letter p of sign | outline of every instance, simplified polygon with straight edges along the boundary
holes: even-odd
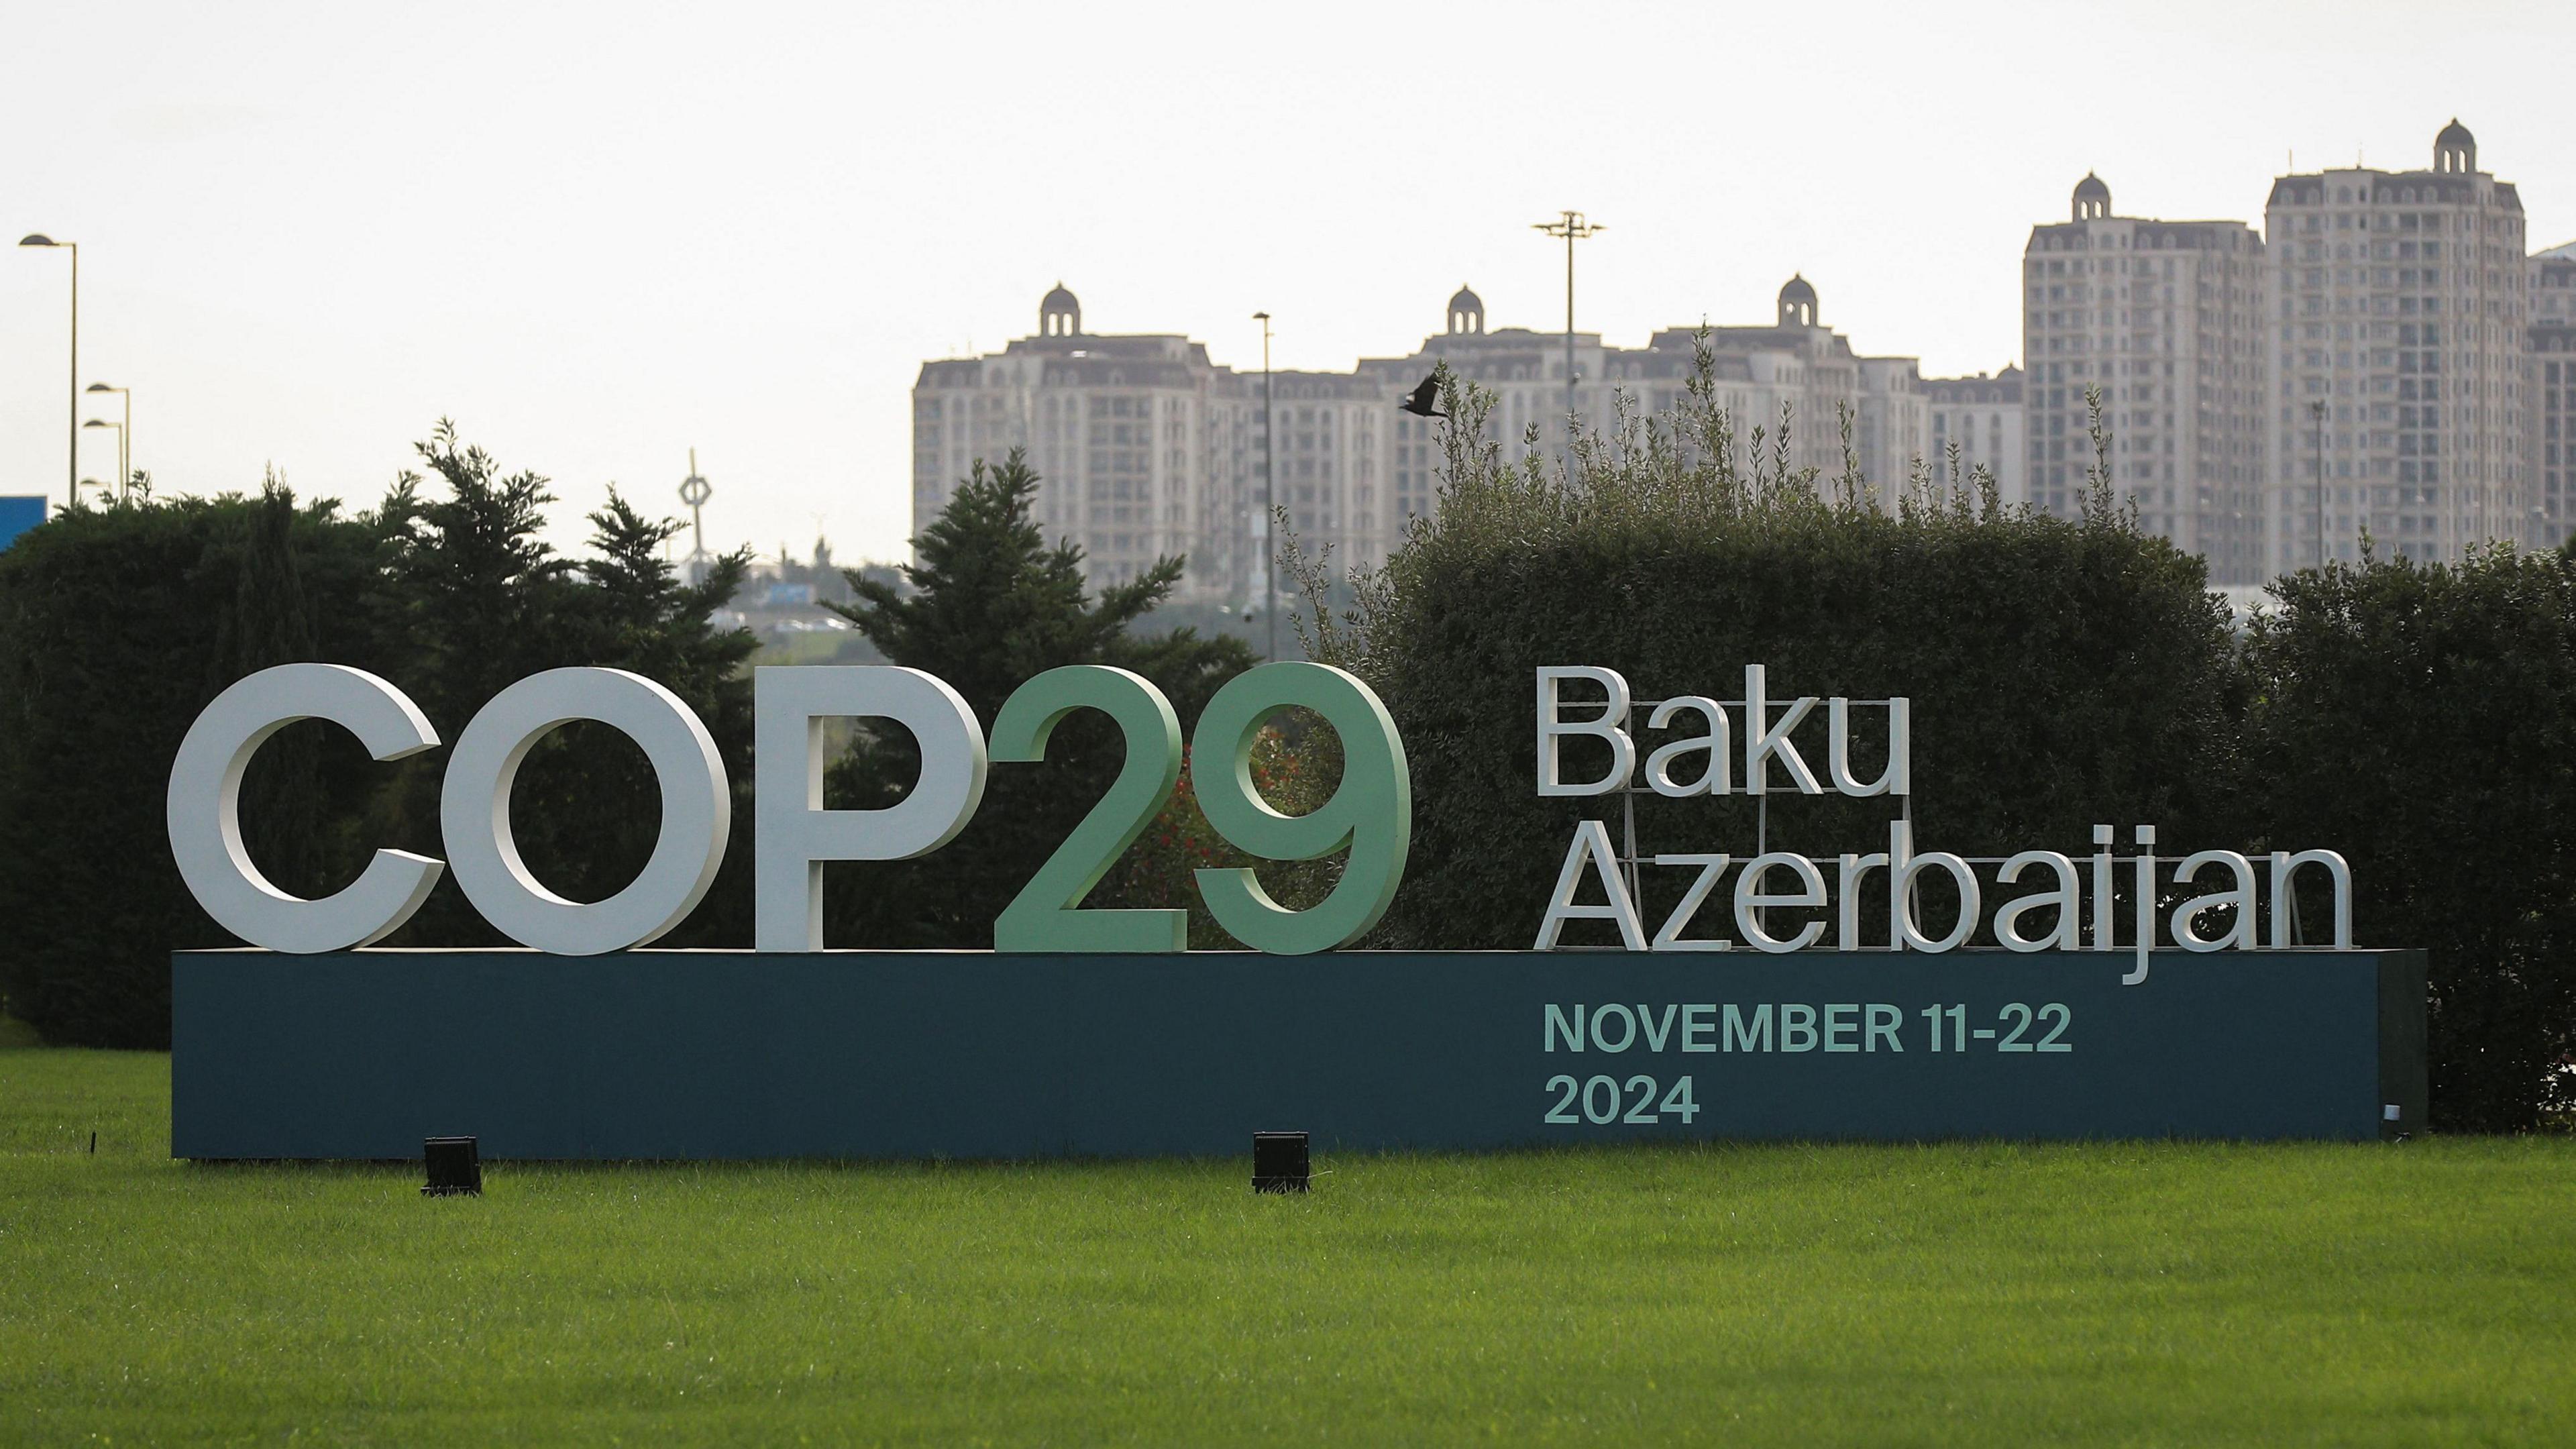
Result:
[[[970,705],[942,680],[918,670],[894,666],[809,666],[755,668],[756,948],[762,951],[822,950],[822,871],[825,860],[905,860],[937,850],[965,828],[980,804],[988,772],[984,733]],[[824,722],[835,717],[889,722],[912,734],[920,760],[919,780],[902,800],[879,810],[824,809]]]

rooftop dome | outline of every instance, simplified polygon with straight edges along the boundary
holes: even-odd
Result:
[[[2476,170],[2476,145],[2473,134],[2454,117],[2437,135],[2435,143],[2435,171],[2448,174],[2463,174]]]
[[[1077,298],[1060,281],[1041,301],[1041,336],[1068,336],[1081,334],[1080,305]]]
[[[1480,297],[1463,283],[1447,304],[1447,331],[1451,334],[1482,334],[1485,329],[1485,309]]]
[[[2072,219],[2079,221],[2107,218],[2111,212],[2111,195],[2108,187],[2096,174],[2090,172],[2075,186],[2072,197]]]
[[[1818,299],[1816,291],[1800,274],[1793,276],[1782,288],[1778,296],[1778,324],[1784,327],[1812,327],[1817,325]]]

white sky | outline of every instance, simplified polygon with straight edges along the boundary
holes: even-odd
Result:
[[[253,489],[270,461],[300,490],[370,504],[442,414],[502,459],[556,480],[558,543],[574,544],[609,482],[668,514],[691,446],[715,486],[709,541],[807,552],[819,521],[843,559],[899,557],[908,534],[909,390],[919,363],[1031,333],[1040,294],[1063,278],[1092,330],[1187,332],[1223,364],[1258,367],[1257,308],[1276,313],[1281,367],[1334,369],[1413,348],[1462,280],[1483,294],[1493,325],[1562,326],[1562,249],[1527,228],[1572,205],[1609,228],[1582,248],[1579,325],[1631,346],[1662,325],[1767,320],[1779,282],[1800,270],[1819,286],[1824,319],[1869,352],[1920,355],[1928,374],[1992,369],[2017,357],[2016,259],[2032,222],[2063,220],[2072,183],[2097,168],[2123,214],[2254,219],[2283,163],[2419,166],[2454,112],[2478,134],[2481,165],[2521,185],[2535,248],[2576,238],[2576,4],[2166,3],[2147,5],[874,5],[17,6],[0,23],[0,243],[35,230],[82,243],[82,375],[136,388],[137,459],[167,491]],[[0,247],[0,491],[62,493],[65,386],[64,255]],[[110,476],[109,433],[95,431],[82,472]]]

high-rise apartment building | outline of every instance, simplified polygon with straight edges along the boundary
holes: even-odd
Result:
[[[1081,544],[1094,585],[1131,578],[1161,555],[1186,553],[1190,566],[1176,597],[1199,602],[1251,601],[1263,588],[1263,378],[1209,363],[1204,346],[1179,335],[1106,335],[1084,331],[1078,301],[1060,285],[1042,301],[1039,332],[988,356],[925,362],[914,389],[914,532],[929,525],[976,460],[995,461],[1024,446],[1042,477],[1035,517],[1047,536]],[[1490,434],[1513,451],[1533,427],[1546,454],[1562,449],[1568,403],[1565,335],[1514,328],[1487,331],[1483,301],[1465,287],[1449,300],[1445,327],[1405,358],[1362,359],[1350,373],[1279,371],[1270,376],[1268,487],[1307,552],[1330,548],[1336,565],[1378,566],[1400,544],[1409,520],[1435,512],[1442,457],[1436,423],[1395,407],[1438,363],[1497,394]],[[1814,468],[1824,488],[1843,473],[1841,419],[1850,417],[1853,451],[1881,506],[1890,506],[1915,459],[1931,455],[1930,410],[1914,358],[1864,356],[1820,321],[1816,289],[1795,277],[1779,292],[1772,326],[1665,329],[1641,349],[1607,347],[1596,333],[1574,336],[1574,408],[1584,428],[1610,431],[1622,392],[1643,415],[1670,415],[1681,403],[1703,329],[1712,358],[1717,401],[1737,422],[1738,465],[1750,467],[1755,427],[1774,438],[1787,411],[1792,466]]]
[[[1597,333],[1575,334],[1575,412],[1585,427],[1607,433],[1615,426],[1616,394],[1627,394],[1639,415],[1668,421],[1683,400],[1703,333],[1712,358],[1715,403],[1735,422],[1738,467],[1749,467],[1753,428],[1775,437],[1787,413],[1792,468],[1812,468],[1827,482],[1843,473],[1841,419],[1851,418],[1853,447],[1863,474],[1883,501],[1894,496],[1913,460],[1929,451],[1929,411],[1915,358],[1865,356],[1823,322],[1814,285],[1798,275],[1780,289],[1771,325],[1680,327],[1658,330],[1641,349],[1606,347]],[[1447,329],[1408,358],[1365,360],[1359,370],[1410,386],[1439,361],[1497,395],[1492,427],[1496,438],[1516,444],[1535,425],[1543,452],[1562,448],[1567,402],[1564,335],[1514,328],[1487,332],[1481,298],[1464,288],[1450,302]]]
[[[2024,255],[2023,286],[2027,485],[2032,503],[2057,516],[2075,515],[2093,463],[2086,390],[2098,387],[2115,494],[2135,502],[2143,526],[2206,558],[2213,583],[2252,583],[2263,575],[2260,504],[2266,462],[2262,314],[2264,241],[2245,222],[2175,221],[2117,216],[2106,184],[2089,173],[2074,190],[2069,222],[2034,226]]]
[[[1240,577],[1247,543],[1258,385],[1209,362],[1204,345],[1177,335],[1100,335],[1083,331],[1079,301],[1060,284],[1042,301],[1039,332],[983,357],[925,362],[914,389],[913,518],[916,533],[936,516],[976,460],[998,463],[1013,447],[1025,447],[1041,478],[1034,516],[1049,540],[1069,539],[1085,549],[1088,576],[1094,584],[1129,580],[1163,555],[1188,555],[1195,595],[1217,580]]]
[[[2272,569],[2292,569],[2326,557],[2356,559],[2365,529],[2381,554],[2452,561],[2483,540],[2524,537],[2547,523],[2532,517],[2527,381],[2528,337],[2524,214],[2515,187],[2478,168],[2473,135],[2455,119],[2437,135],[2430,169],[2394,172],[2357,167],[2277,177],[2266,210],[2275,377],[2266,511]]]
[[[2528,445],[2527,475],[2538,483],[2537,512],[2528,540],[2533,546],[2555,548],[2565,543],[2576,524],[2576,243],[2531,257],[2527,273],[2530,317],[2525,381]]]
[[[2001,500],[2009,507],[2029,501],[2028,460],[2025,454],[2024,372],[2009,365],[1993,376],[1982,373],[1969,377],[1923,379],[1922,386],[1928,403],[1930,431],[1927,459],[1945,479],[1953,446],[1963,477],[1982,466],[1994,477]]]

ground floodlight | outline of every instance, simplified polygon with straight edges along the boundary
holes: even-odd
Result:
[[[1309,1133],[1302,1131],[1267,1131],[1255,1133],[1253,1141],[1253,1188],[1256,1193],[1304,1193],[1310,1189]]]
[[[427,1180],[421,1191],[424,1196],[481,1195],[482,1186],[477,1138],[469,1135],[425,1138],[423,1158]]]

